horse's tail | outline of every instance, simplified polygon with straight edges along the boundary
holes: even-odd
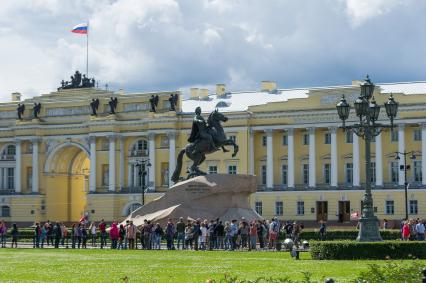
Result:
[[[174,183],[177,183],[179,180],[182,167],[182,164],[183,156],[186,150],[184,149],[182,149],[179,153],[177,160],[176,168],[175,169],[171,179]]]

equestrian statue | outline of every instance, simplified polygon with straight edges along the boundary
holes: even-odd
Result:
[[[216,109],[209,115],[207,123],[201,113],[201,108],[197,107],[195,110],[195,116],[193,120],[191,133],[186,147],[180,151],[177,160],[177,164],[171,179],[176,183],[181,180],[180,173],[181,173],[183,156],[185,153],[187,157],[193,161],[192,165],[189,169],[189,174],[187,179],[197,176],[206,175],[206,173],[200,170],[199,166],[205,159],[206,154],[210,154],[222,149],[224,153],[229,151],[223,146],[232,145],[234,150],[231,157],[235,157],[239,149],[238,145],[231,139],[227,139],[226,135],[220,122],[225,122],[229,119]]]

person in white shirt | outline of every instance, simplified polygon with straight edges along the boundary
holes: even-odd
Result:
[[[90,227],[89,227],[92,243],[91,242],[92,246],[92,247],[96,247],[97,230],[97,227],[95,222],[91,222]]]
[[[417,240],[421,241],[425,240],[425,225],[424,225],[422,220],[419,220],[416,225],[415,228],[415,230],[417,234]]]
[[[205,225],[205,223],[201,223],[201,228],[200,226],[201,234],[199,238],[200,249],[202,250],[206,250],[206,243],[207,233],[208,231]]]

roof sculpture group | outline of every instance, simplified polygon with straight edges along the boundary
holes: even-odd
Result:
[[[84,73],[83,75],[77,70],[74,75],[70,76],[70,81],[66,81],[62,80],[61,83],[61,87],[58,88],[58,91],[64,89],[86,88],[95,87],[96,82],[94,78],[88,78]]]

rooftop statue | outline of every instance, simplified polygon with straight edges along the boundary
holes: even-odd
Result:
[[[97,114],[97,111],[99,106],[99,102],[100,103],[98,98],[94,99],[94,97],[90,103],[90,106],[92,111],[91,115],[94,116],[98,115]]]
[[[33,112],[33,114],[34,118],[38,118],[38,116],[40,113],[41,107],[41,103],[34,103]]]
[[[74,75],[70,77],[70,81],[66,81],[62,80],[61,83],[61,87],[58,88],[58,91],[62,89],[86,88],[91,87],[95,87],[95,82],[94,78],[89,79],[91,78],[86,77],[86,75],[82,74],[77,70]]]
[[[156,109],[158,105],[159,100],[159,96],[157,95],[151,95],[151,98],[149,99],[150,105],[151,107],[150,112],[156,112]]]
[[[189,174],[186,179],[189,179],[196,176],[205,175],[207,173],[200,171],[199,166],[205,159],[206,154],[214,153],[222,148],[223,152],[229,152],[223,147],[227,145],[232,145],[234,149],[231,157],[235,157],[239,149],[237,144],[231,139],[227,138],[220,122],[225,122],[229,119],[217,110],[217,109],[210,114],[206,123],[201,113],[201,108],[197,107],[195,111],[195,115],[190,136],[188,140],[189,144],[187,144],[185,148],[181,150],[178,156],[176,168],[171,179],[175,183],[181,180],[180,173],[181,173],[183,156],[184,154],[193,161],[193,165],[189,169]]]
[[[20,103],[18,103],[17,111],[18,119],[21,120],[22,120],[23,117],[22,117],[25,110],[25,105]]]
[[[171,94],[168,100],[169,100],[170,104],[170,109],[168,110],[172,111],[176,111],[176,107],[178,103],[178,95],[177,93],[175,94]]]
[[[110,110],[110,114],[114,114],[116,113],[115,111],[117,107],[118,101],[119,100],[115,97],[116,98],[111,97],[109,102]]]

